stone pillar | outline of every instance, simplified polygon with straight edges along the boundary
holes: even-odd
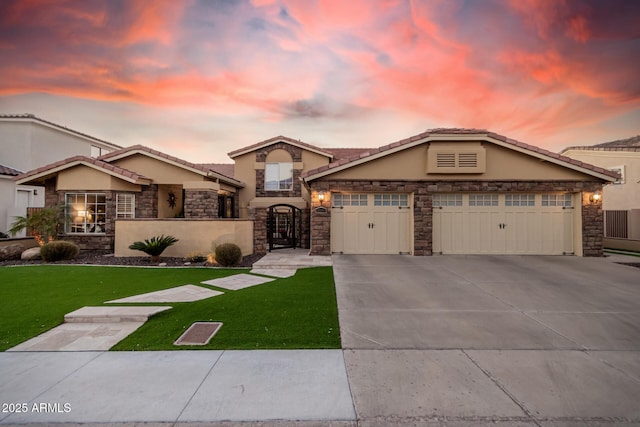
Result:
[[[158,184],[153,184],[148,186],[144,186],[141,193],[136,196],[136,218],[158,218]]]
[[[264,254],[268,252],[267,233],[267,224],[268,208],[259,208],[249,207],[249,219],[253,221],[253,232],[254,234],[253,239],[254,253],[259,254]]]
[[[184,219],[213,219],[218,218],[218,196],[219,184],[213,182],[205,181],[184,182],[185,195],[184,200]]]
[[[310,237],[310,255],[331,255],[331,249],[331,195],[328,190],[330,185],[323,182],[314,183],[311,192],[311,199],[310,220],[311,224]],[[325,191],[325,199],[321,205],[317,195],[319,191]],[[318,210],[318,208],[323,208],[327,211]]]
[[[603,250],[604,226],[604,216],[602,208],[602,202],[594,203],[590,202],[590,197],[595,191],[602,192],[602,184],[595,183],[587,187],[582,193],[582,234],[583,256],[588,257],[601,257],[604,255]]]

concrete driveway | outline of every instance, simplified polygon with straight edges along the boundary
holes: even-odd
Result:
[[[334,268],[342,338],[349,379],[359,420],[374,426],[444,420],[461,424],[495,422],[511,425],[576,425],[610,423],[640,423],[640,269],[616,264],[604,259],[570,257],[460,256],[411,257],[406,256],[334,256]]]

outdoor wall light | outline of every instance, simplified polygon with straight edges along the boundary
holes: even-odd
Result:
[[[597,204],[601,202],[602,198],[602,196],[600,192],[594,192],[594,193],[590,195],[589,199],[592,204]]]
[[[38,190],[36,189],[33,190],[33,195],[38,195]]]
[[[318,194],[318,200],[319,200],[321,205],[322,205],[325,198],[325,196],[324,191],[320,191]]]

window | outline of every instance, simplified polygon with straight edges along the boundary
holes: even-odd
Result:
[[[471,194],[473,195],[469,195],[469,206],[498,206],[498,194],[481,194],[475,195]]]
[[[116,219],[130,219],[135,218],[135,194],[116,194]]]
[[[462,206],[462,194],[433,194],[433,207],[452,206]]]
[[[66,233],[104,233],[106,221],[106,195],[102,193],[66,193],[66,204],[65,211],[71,220],[66,226]]]
[[[529,206],[535,206],[535,195],[531,194],[509,194],[505,196],[505,206],[517,206],[515,207],[522,206],[520,207]]]
[[[332,199],[333,207],[354,206],[368,206],[367,194],[348,194],[336,193],[332,195]]]
[[[554,207],[556,206],[561,207],[572,207],[572,194],[542,194],[542,207]]]
[[[374,194],[374,206],[389,206],[408,207],[408,195],[404,194]]]
[[[270,191],[283,191],[292,190],[293,182],[293,163],[265,163],[265,190]]]

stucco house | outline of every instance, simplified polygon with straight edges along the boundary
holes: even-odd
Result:
[[[206,250],[213,241],[234,241],[242,245],[243,253],[260,253],[285,247],[305,248],[312,254],[363,253],[429,255],[434,254],[572,254],[584,256],[602,256],[603,208],[598,197],[604,184],[616,181],[617,173],[482,130],[468,129],[434,129],[379,148],[322,148],[280,135],[229,153],[234,165],[194,164],[142,146],[128,147],[94,159],[80,156],[68,159],[17,176],[16,183],[46,185],[47,205],[64,202],[73,219],[64,237],[77,241],[85,248],[114,248],[116,255],[135,255],[126,248],[133,241],[164,233],[176,235],[182,241],[168,250],[167,255],[183,255],[191,249]]]
[[[603,190],[603,207],[605,218],[605,247],[640,251],[640,135],[629,138],[602,143],[589,146],[577,146],[569,147],[561,152],[564,156],[590,163],[612,171],[618,172],[621,176],[611,185],[606,186]]]
[[[194,220],[220,219],[237,217],[237,191],[243,187],[242,183],[207,167],[191,163],[140,145],[136,145],[108,153],[97,158],[76,156],[38,168],[17,177],[16,182],[43,185],[45,189],[47,207],[64,204],[69,218],[63,237],[77,243],[83,249],[115,251],[119,254],[132,255],[140,254],[128,250],[128,246],[134,241],[160,234],[179,234],[183,241],[182,250],[207,249],[213,240],[223,234],[241,234],[232,223],[214,225]],[[251,229],[245,224],[244,234],[248,235],[243,250],[251,251]],[[180,231],[180,226],[185,224],[190,228]],[[162,221],[177,218],[187,221]]]
[[[10,228],[15,216],[22,216],[26,215],[28,207],[44,207],[44,188],[36,185],[17,185],[12,178],[23,172],[60,160],[76,155],[84,155],[90,157],[96,157],[122,147],[40,118],[32,114],[1,114],[0,119],[0,232],[5,232]]]

